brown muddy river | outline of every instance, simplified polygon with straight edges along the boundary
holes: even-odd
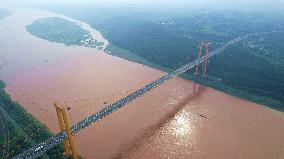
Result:
[[[167,159],[248,159],[282,159],[284,155],[284,114],[250,102],[239,99],[207,87],[196,85],[190,81],[179,78],[175,78],[145,95],[104,119],[84,130],[74,137],[78,146],[80,155],[88,159],[136,158]],[[25,31],[25,26],[42,17],[59,16],[52,13],[29,9],[11,9],[15,11],[11,16],[0,21],[0,68],[0,76],[7,84],[7,91],[11,94],[12,98],[21,104],[38,119],[49,127],[54,133],[59,132],[55,111],[52,104],[58,101],[71,108],[68,112],[71,122],[76,122],[97,111],[109,104],[165,74],[166,73],[116,57],[110,56],[103,52],[95,49],[80,47],[70,47],[46,41],[33,36]]]

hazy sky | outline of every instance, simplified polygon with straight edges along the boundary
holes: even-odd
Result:
[[[134,6],[132,7],[153,8],[195,8],[200,9],[198,8],[209,9],[242,9],[249,10],[253,9],[262,11],[263,10],[276,10],[280,11],[284,10],[284,0],[0,0],[0,2],[4,3],[23,4],[35,3],[44,2],[52,3],[56,2],[73,3],[88,3],[97,5],[102,6],[124,6],[129,7]]]

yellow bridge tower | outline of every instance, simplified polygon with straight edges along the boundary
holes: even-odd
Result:
[[[70,129],[70,125],[68,120],[67,115],[65,108],[61,106],[57,103],[55,103],[54,106],[55,106],[57,115],[60,128],[61,131],[63,131],[65,130],[67,135],[67,139],[64,139],[63,144],[64,142],[65,153],[67,157],[70,157],[72,154],[73,159],[78,159],[78,153],[76,145],[75,145],[73,136]],[[71,147],[71,151],[70,149]]]
[[[203,70],[203,75],[204,77],[202,78],[206,79],[206,74],[208,61],[209,51],[209,45],[208,43],[204,43],[202,42],[199,49],[198,60],[198,64],[196,66],[196,78],[198,78],[199,74],[199,66],[200,60],[202,53],[204,47],[206,49],[206,53],[204,65]]]

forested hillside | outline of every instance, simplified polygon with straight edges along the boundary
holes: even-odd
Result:
[[[52,136],[52,134],[49,130],[30,114],[21,106],[17,103],[13,101],[4,89],[5,85],[4,82],[0,81],[0,114],[4,124],[6,125],[8,133],[8,140],[5,139],[1,133],[0,138],[0,144],[1,150],[5,146],[7,149],[6,157],[11,158],[17,155],[27,150],[36,144],[41,142]],[[47,155],[52,159],[64,158],[63,153],[63,146],[60,144],[47,152],[46,156],[40,157],[45,159]],[[0,158],[5,158],[1,152]]]
[[[277,14],[253,12],[236,11],[228,10],[224,11],[204,10],[197,10],[183,11],[171,10],[164,11],[131,9],[127,8],[115,9],[110,9],[94,8],[90,6],[69,6],[62,10],[62,7],[42,8],[61,13],[86,22],[102,32],[105,37],[109,40],[111,44],[108,48],[108,53],[148,65],[157,68],[168,71],[177,67],[196,58],[197,56],[198,45],[203,41],[211,43],[210,50],[211,50],[236,37],[248,34],[277,31],[274,33],[258,36],[254,36],[236,45],[226,49],[222,55],[210,60],[207,81],[197,81],[202,83],[234,95],[283,111],[284,85],[279,81],[284,81],[283,67],[284,55],[283,47],[284,33],[284,16]],[[193,71],[185,73],[184,78],[193,79]],[[85,11],[78,9],[83,7]]]

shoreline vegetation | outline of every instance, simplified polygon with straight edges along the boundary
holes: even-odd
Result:
[[[197,58],[198,49],[197,47],[204,39],[211,43],[210,50],[217,48],[226,42],[236,37],[252,33],[269,32],[275,30],[279,31],[283,30],[284,21],[284,17],[279,15],[267,15],[260,13],[251,13],[228,11],[216,11],[212,10],[204,11],[195,11],[192,13],[180,13],[169,15],[155,12],[151,15],[140,12],[119,10],[122,15],[116,15],[116,11],[109,13],[89,15],[85,22],[97,29],[109,40],[110,44],[107,48],[106,52],[113,55],[157,69],[168,72],[173,70]],[[223,53],[209,60],[207,75],[208,75],[207,81],[200,78],[196,81],[193,70],[188,71],[181,76],[185,79],[191,80],[229,94],[279,111],[284,112],[284,90],[283,92],[284,84],[279,81],[284,81],[284,56],[283,52],[284,40],[284,32],[276,32],[271,34],[256,36],[251,37],[233,46],[226,48]],[[79,19],[80,12],[68,16]]]
[[[208,75],[206,80],[202,79],[202,77],[196,78],[193,71],[192,70],[184,73],[181,77],[187,80],[188,80],[207,86],[231,95],[236,97],[256,103],[279,111],[284,112],[284,108],[281,101],[273,99],[274,98],[269,97],[256,95],[244,90],[234,88],[227,85],[222,82],[222,80],[216,78],[209,75]],[[133,53],[126,49],[123,49],[113,45],[114,44],[110,44],[106,49],[106,53],[111,54],[109,55],[115,56],[137,63],[156,69],[167,72],[173,71],[174,69],[164,67],[160,65],[153,63],[148,60]],[[178,65],[181,66],[183,65]]]
[[[5,83],[2,81],[0,81],[0,109],[1,113],[0,114],[3,119],[6,126],[9,132],[9,136],[8,147],[8,154],[9,154],[8,158],[11,158],[21,153],[30,148],[35,144],[39,143],[47,139],[53,135],[49,129],[44,125],[42,124],[29,113],[20,105],[16,102],[12,100],[10,96],[6,93],[5,89]],[[59,144],[47,152],[45,156],[40,158],[52,158],[50,159],[64,158],[63,153],[63,145]],[[4,140],[2,134],[0,137],[0,141]],[[2,141],[0,146],[2,147],[4,143]],[[4,158],[1,154],[0,156],[1,159]]]
[[[240,88],[235,82],[231,75],[221,76],[231,71],[233,67],[229,64],[225,63],[224,67],[231,69],[227,70],[222,70],[219,72],[214,72],[215,68],[220,68],[220,61],[225,58],[231,60],[232,58],[236,58],[236,51],[242,58],[249,52],[250,55],[245,62],[253,61],[251,65],[244,67],[242,71],[246,70],[247,68],[256,69],[252,67],[260,62],[263,66],[255,76],[256,81],[260,79],[259,75],[268,72],[273,72],[272,77],[278,74],[272,70],[274,67],[280,70],[284,68],[281,62],[281,58],[271,58],[268,60],[263,60],[268,57],[265,53],[269,54],[274,51],[278,54],[277,50],[269,49],[270,45],[266,46],[264,50],[260,49],[261,45],[261,42],[258,38],[253,40],[245,41],[235,46],[227,48],[225,52],[231,52],[231,54],[222,55],[214,61],[210,62],[209,70],[213,71],[208,76],[207,80],[200,79],[195,81],[194,71],[186,72],[182,77],[188,80],[194,81],[199,83],[247,100],[268,106],[274,109],[284,112],[282,101],[269,97],[269,95],[276,95],[266,91],[258,90],[260,95],[253,94],[254,89],[249,87],[250,83],[247,84]],[[1,117],[5,118],[3,123],[7,126],[9,132],[10,140],[8,150],[11,158],[16,155],[31,147],[34,143],[38,143],[43,141],[53,135],[50,130],[46,126],[42,124],[29,113],[19,104],[11,99],[5,90],[5,83],[0,80],[0,113]],[[100,45],[89,43],[89,37],[87,31],[78,30],[75,23],[69,24],[71,23],[66,24],[59,19],[46,18],[44,22],[35,27],[31,25],[26,27],[38,37],[41,36],[47,40],[58,43],[62,43],[68,46],[74,46],[74,45],[90,47],[96,47]],[[121,49],[127,47],[122,47],[111,43],[106,49],[106,53],[115,56],[144,65],[167,72],[169,72],[192,60],[192,58],[186,59],[189,61],[179,61],[178,65],[174,66],[157,62],[157,57],[145,56],[140,53],[134,52],[130,49]],[[63,153],[63,145],[61,144],[48,151],[46,154],[49,158],[64,158]],[[47,20],[50,24],[44,27],[53,27],[59,25],[60,27],[56,28],[46,35],[42,35],[42,30],[36,30],[46,24]],[[218,32],[217,31],[209,27],[201,32],[224,36],[229,35]],[[281,89],[281,85],[275,94],[280,93],[276,98],[278,99],[282,98]],[[0,135],[0,148],[5,142],[4,136]],[[70,37],[74,30],[77,31],[75,37]],[[282,81],[281,74],[279,78],[275,78],[276,82]],[[108,35],[107,31],[102,31],[103,35]],[[264,54],[259,55],[259,50],[262,50]],[[168,61],[172,64],[176,63],[176,61]],[[240,61],[240,59],[236,59],[235,64]],[[24,134],[29,134],[28,139]],[[194,43],[191,47],[193,47],[198,43]],[[245,65],[243,62],[237,65]],[[267,71],[261,73],[261,69]],[[276,63],[271,66],[271,62]],[[70,27],[70,29],[66,29],[65,27]],[[254,42],[258,40],[258,44]],[[272,87],[276,89],[275,85]],[[181,56],[179,59],[183,59]],[[255,82],[254,78],[252,82]]]
[[[118,16],[115,11],[106,12],[99,10],[94,14],[87,14],[81,15],[81,12],[76,13],[76,6],[73,14],[64,14],[65,11],[51,10],[71,17],[75,19],[82,20],[98,30],[111,42],[105,50],[106,53],[134,62],[167,72],[169,72],[196,58],[197,56],[197,46],[205,39],[212,44],[210,49],[213,50],[228,41],[235,37],[247,34],[263,32],[284,29],[277,23],[284,18],[280,16],[275,16],[272,20],[270,15],[264,15],[260,13],[249,14],[240,12],[228,11],[223,12],[213,11],[195,11],[191,13],[176,13],[173,16],[161,13],[146,14],[133,11],[124,11]],[[278,81],[284,81],[284,57],[281,51],[284,44],[284,33],[275,33],[270,35],[265,35],[248,39],[228,48],[220,55],[209,61],[208,70],[208,77],[206,81],[201,79],[195,81],[194,70],[191,70],[182,75],[182,77],[216,89],[240,98],[247,100],[284,112],[283,102],[284,93],[283,89],[284,85]],[[49,21],[41,21],[44,23],[26,27],[31,33]],[[54,41],[58,38],[54,34],[50,34]],[[210,19],[216,19],[218,25],[213,21]],[[68,43],[69,39],[64,42],[64,38],[62,43]],[[57,32],[55,27],[51,32]],[[80,45],[80,40],[77,40],[77,45]],[[68,33],[72,32],[71,28]]]
[[[57,17],[48,17],[50,18],[45,18],[34,21],[33,23],[27,26],[26,25],[26,30],[33,35],[51,42],[61,43],[67,46],[82,46],[94,48],[101,50],[103,49],[104,42],[100,42],[95,39],[90,33],[88,30],[85,30],[75,23],[65,19]]]

